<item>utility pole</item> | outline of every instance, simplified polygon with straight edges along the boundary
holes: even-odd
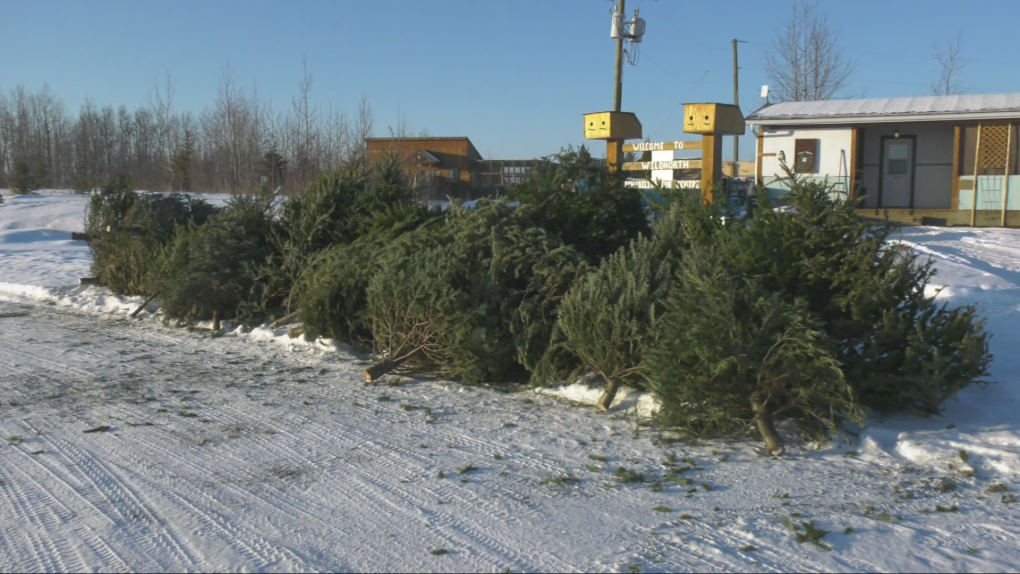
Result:
[[[733,79],[734,101],[734,105],[739,106],[738,75],[738,43],[746,43],[748,42],[736,39],[732,39],[733,53]],[[734,136],[733,145],[733,160],[736,165],[739,160],[739,136]],[[733,176],[739,176],[738,171],[735,171]],[[734,166],[739,170],[739,167]]]
[[[616,42],[615,79],[613,112],[620,112],[622,103],[623,46],[625,37],[621,28]],[[615,138],[607,140],[607,163],[610,171],[616,171],[622,164],[623,155],[622,147],[625,140]],[[625,8],[625,0],[618,0],[617,11],[618,17],[622,27]]]

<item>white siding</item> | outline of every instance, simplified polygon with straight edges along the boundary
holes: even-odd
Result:
[[[783,129],[771,130],[767,129],[763,131],[763,154],[784,152],[787,164],[792,167],[794,160],[796,139],[819,139],[818,166],[818,174],[803,174],[806,176],[834,178],[848,174],[850,158],[851,132],[850,128],[831,128],[821,129],[814,128],[810,129]],[[762,176],[766,179],[785,176],[778,157],[762,157]],[[840,166],[841,152],[845,155],[843,168]]]

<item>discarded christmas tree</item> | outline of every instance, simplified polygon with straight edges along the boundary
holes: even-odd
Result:
[[[654,392],[663,406],[660,416],[664,423],[696,437],[742,436],[757,428],[770,454],[782,452],[783,443],[775,429],[774,420],[791,417],[816,439],[845,419],[858,419],[860,410],[850,386],[839,367],[818,320],[801,300],[787,301],[779,294],[762,289],[755,279],[737,275],[723,263],[717,246],[692,246],[679,266],[675,284],[663,304],[667,310],[659,325],[659,334],[642,370],[650,390]]]

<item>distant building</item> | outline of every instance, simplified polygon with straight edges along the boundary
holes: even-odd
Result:
[[[396,153],[403,163],[405,173],[418,187],[426,189],[430,200],[449,196],[467,199],[489,196],[523,182],[526,176],[537,164],[538,160],[484,160],[467,137],[410,137],[406,138],[370,138],[366,139],[368,159],[371,164],[380,161],[390,153]]]

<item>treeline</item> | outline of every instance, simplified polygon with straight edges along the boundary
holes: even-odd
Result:
[[[20,85],[0,92],[0,188],[71,188],[83,191],[101,186],[120,176],[134,188],[157,191],[238,192],[262,184],[289,194],[303,189],[320,175],[341,168],[365,153],[365,139],[373,133],[374,119],[366,97],[354,112],[315,105],[311,100],[312,77],[306,73],[291,104],[281,109],[254,90],[242,90],[225,72],[212,105],[197,115],[177,108],[172,81],[154,90],[149,102],[130,111],[126,106],[100,105],[88,100],[75,113],[45,87],[35,93]],[[397,131],[406,132],[409,124],[404,119]]]

